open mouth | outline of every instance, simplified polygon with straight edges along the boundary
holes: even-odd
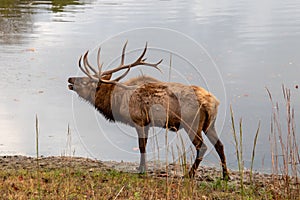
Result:
[[[69,78],[68,81],[69,84],[68,87],[71,91],[72,90],[74,89],[74,79],[73,78]]]

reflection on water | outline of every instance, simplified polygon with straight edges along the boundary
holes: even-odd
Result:
[[[0,34],[1,36],[0,43],[8,43],[14,44],[22,41],[23,37],[26,37],[26,34],[32,33],[34,28],[35,16],[40,13],[53,12],[53,13],[62,12],[66,11],[66,6],[72,6],[84,5],[84,2],[80,2],[77,0],[45,0],[41,1],[23,0],[2,0],[0,3]]]
[[[34,122],[36,113],[40,120],[40,135],[41,153],[45,155],[61,154],[65,147],[67,127],[69,123],[73,134],[73,144],[77,155],[94,156],[100,159],[137,160],[136,141],[133,137],[133,129],[108,123],[88,105],[79,100],[68,91],[66,79],[70,76],[76,75],[78,56],[88,49],[95,49],[105,40],[127,30],[138,29],[137,33],[114,39],[103,47],[103,60],[106,66],[115,61],[125,40],[129,39],[129,49],[141,48],[147,40],[152,47],[161,47],[174,52],[193,63],[204,76],[199,78],[188,67],[188,62],[179,62],[174,55],[174,81],[189,80],[192,84],[213,83],[208,86],[221,101],[221,110],[227,110],[217,121],[218,129],[224,142],[229,163],[236,168],[235,154],[233,147],[228,112],[229,103],[234,107],[236,116],[243,118],[245,133],[245,149],[251,149],[258,121],[262,120],[261,133],[257,147],[257,156],[256,165],[258,169],[268,168],[269,154],[268,140],[271,109],[265,89],[266,85],[272,92],[274,99],[281,99],[281,83],[292,89],[292,99],[296,110],[300,110],[299,100],[300,92],[295,86],[299,85],[300,63],[299,51],[300,47],[300,1],[231,1],[177,0],[173,1],[149,0],[142,1],[130,0],[121,1],[81,0],[0,0],[0,154],[19,153],[34,155]],[[203,46],[208,54],[199,54],[188,44],[168,33],[168,28],[183,33]],[[214,61],[223,79],[225,91],[216,80],[216,73],[212,68],[210,58]],[[165,56],[164,66],[168,66],[168,57],[158,51],[149,52],[149,58],[155,59]],[[165,28],[160,35],[150,29],[141,29],[144,27],[154,27]],[[210,162],[218,166],[218,160],[213,152],[209,154]],[[120,151],[108,142],[108,138],[128,152]],[[130,133],[130,138],[120,134],[120,129]],[[159,145],[164,146],[163,134]],[[244,157],[250,160],[250,153]],[[104,131],[99,131],[99,124]],[[226,97],[221,96],[226,91]],[[298,112],[295,119],[299,119]]]
[[[50,10],[54,12],[62,12],[64,11],[64,7],[70,5],[80,5],[84,4],[82,3],[77,0],[51,0],[53,1],[49,1],[48,4],[52,5],[51,6]]]
[[[1,1],[0,4],[0,16],[1,14],[0,23],[0,32],[1,36],[0,43],[16,43],[16,41],[20,41],[23,35],[22,33],[25,33],[29,31],[32,27],[32,14],[33,10],[30,5],[30,1],[24,1],[11,0],[7,1]]]

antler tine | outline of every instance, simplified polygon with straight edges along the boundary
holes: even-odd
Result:
[[[97,54],[97,59],[98,73],[100,79],[101,75],[103,63],[101,65],[100,62],[100,57],[101,47],[99,47]]]
[[[87,70],[88,73],[89,71],[87,68],[87,67],[96,74],[98,74],[96,70],[89,64],[87,56],[88,56],[89,51],[88,51],[84,54],[83,58],[84,66]]]
[[[162,73],[161,69],[157,67],[163,60],[164,59],[162,59],[156,63],[152,64],[153,63],[148,63],[144,62],[148,59],[147,58],[143,58],[147,50],[147,46],[148,44],[146,41],[145,47],[141,55],[140,56],[133,65],[144,65],[153,67],[160,71]]]
[[[124,65],[125,55],[126,48],[128,43],[128,40],[127,40],[124,45],[122,50],[122,54],[121,59],[120,67]]]
[[[147,43],[146,41],[145,47],[142,53],[138,59],[137,58],[136,63],[145,61],[147,59],[145,58],[143,59],[144,56],[147,50]]]
[[[81,71],[85,73],[85,72],[81,65],[82,55],[81,55],[78,62],[78,65],[81,70]]]
[[[109,70],[105,71],[102,73],[100,74],[102,75],[106,75],[111,74],[115,72],[120,71],[120,70],[128,68],[128,66],[126,65],[124,65],[125,57],[125,53],[128,42],[128,40],[127,40],[124,45],[122,50],[121,59],[120,65],[116,68]]]
[[[145,63],[146,65],[151,66],[155,68],[161,72],[162,73],[161,69],[159,67],[158,69],[158,65],[164,60],[162,59],[156,63],[155,64]]]
[[[83,65],[86,72],[90,74],[90,73],[87,67],[86,60],[88,53],[88,51],[86,51],[86,52],[83,56]]]
[[[81,55],[78,63],[79,67],[84,74],[85,74],[90,78],[94,80],[97,80],[98,82],[98,79],[94,77],[83,68],[81,64],[82,60],[82,55]]]

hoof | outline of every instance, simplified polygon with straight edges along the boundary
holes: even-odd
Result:
[[[185,174],[184,177],[189,178],[194,178],[195,174],[195,170],[192,170],[192,169],[188,172],[190,173]]]
[[[146,166],[140,166],[139,165],[138,170],[140,174],[145,174],[146,172]]]
[[[228,172],[224,173],[223,174],[223,180],[226,181],[230,181],[231,179]]]
[[[185,179],[189,179],[194,178],[194,176],[190,176],[188,173],[184,175],[180,178]]]

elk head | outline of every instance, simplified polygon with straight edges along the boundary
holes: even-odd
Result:
[[[87,77],[71,77],[68,79],[69,85],[68,84],[69,89],[74,91],[82,98],[93,104],[95,103],[95,95],[98,90],[104,90],[108,89],[108,87],[112,88],[116,86],[121,87],[125,89],[132,89],[136,86],[128,86],[119,82],[122,79],[128,74],[131,68],[137,66],[141,65],[153,67],[160,70],[157,66],[163,61],[161,60],[156,63],[147,63],[144,57],[147,50],[147,42],[144,49],[142,53],[133,63],[129,64],[124,64],[125,57],[125,53],[127,42],[126,42],[122,50],[121,58],[121,62],[119,66],[113,69],[105,71],[102,71],[103,64],[100,60],[100,54],[101,48],[98,49],[97,58],[97,63],[98,71],[89,63],[88,58],[88,50],[84,55],[80,57],[78,65],[80,69]],[[112,80],[111,81],[112,74],[119,71],[127,69],[123,74]]]

